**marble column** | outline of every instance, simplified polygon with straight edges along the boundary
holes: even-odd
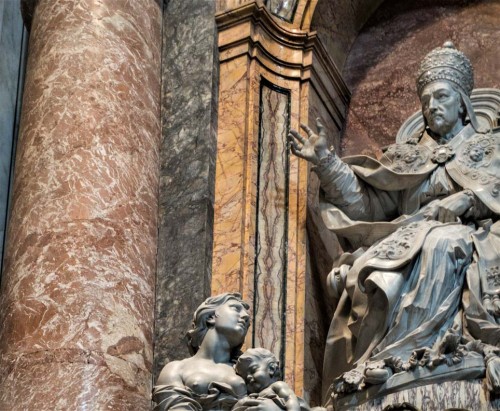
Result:
[[[192,315],[199,304],[210,295],[213,231],[215,166],[216,150],[218,66],[217,51],[217,33],[214,16],[215,12],[215,2],[206,0],[170,0],[164,9],[162,67],[162,131],[163,139],[161,151],[159,229],[155,332],[154,371],[155,378],[167,362],[190,356],[184,337],[191,325]]]
[[[38,0],[33,13],[19,142],[17,151],[12,204],[0,301],[0,409],[4,410],[147,410],[150,405],[155,271],[156,259],[160,129],[160,82],[161,4],[154,0]]]

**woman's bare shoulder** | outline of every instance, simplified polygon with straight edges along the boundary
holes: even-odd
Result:
[[[157,380],[156,385],[174,385],[185,386],[182,378],[183,370],[189,363],[190,358],[180,360],[172,361],[165,365],[160,374]]]

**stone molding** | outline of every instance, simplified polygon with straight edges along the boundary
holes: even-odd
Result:
[[[215,14],[219,32],[219,50],[221,63],[248,53],[249,58],[256,59],[269,70],[282,77],[307,79],[312,62],[312,46],[316,37],[315,33],[286,29],[272,16],[265,6],[256,2],[252,2],[243,5],[235,9]]]
[[[298,4],[296,4],[292,21],[287,21],[277,16],[272,17],[278,24],[280,26],[289,29],[294,29],[308,31],[310,28],[312,17],[317,4],[319,0],[298,0]],[[266,8],[264,0],[217,0],[216,7],[217,13],[221,13],[234,10],[246,5],[254,3],[261,7]]]
[[[231,10],[227,10],[216,14],[216,20],[219,32],[219,58],[222,63],[246,54],[252,59],[256,59],[259,63],[278,76],[292,79],[309,80],[327,108],[339,129],[344,121],[351,94],[348,87],[339,70],[315,32],[287,28],[282,21],[273,17],[266,7],[258,2],[249,2]]]

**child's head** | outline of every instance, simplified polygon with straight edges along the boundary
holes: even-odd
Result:
[[[253,348],[248,350],[238,358],[238,360],[235,366],[236,373],[244,379],[247,385],[247,389],[249,393],[258,393],[276,381],[280,380],[281,376],[279,365],[279,362],[272,352],[262,348]]]

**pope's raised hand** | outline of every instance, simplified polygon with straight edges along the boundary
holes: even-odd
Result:
[[[316,121],[318,134],[314,133],[307,125],[301,123],[301,128],[306,132],[307,138],[303,136],[295,130],[291,130],[288,136],[288,144],[293,154],[314,164],[319,164],[320,160],[327,156],[331,153],[327,146],[327,139],[325,130],[319,118]]]

